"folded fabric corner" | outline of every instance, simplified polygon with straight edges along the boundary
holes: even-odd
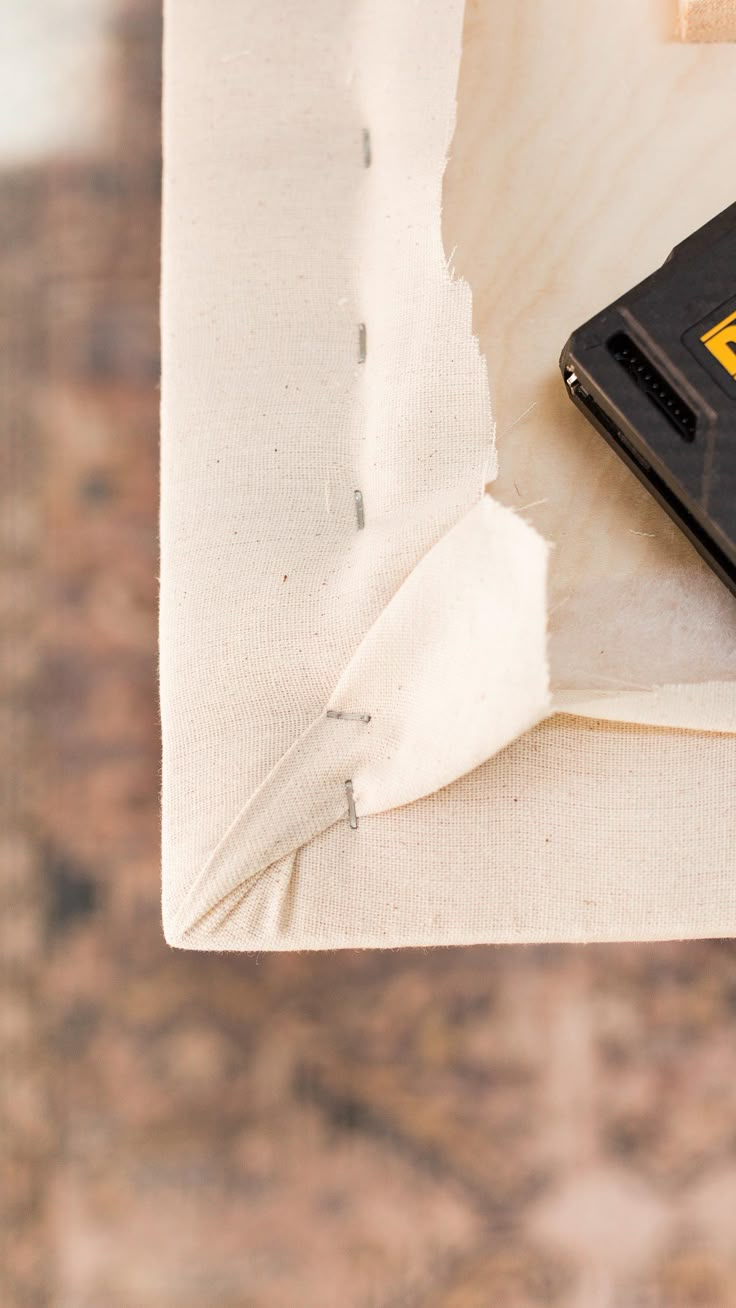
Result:
[[[247,802],[193,883],[180,906],[164,922],[165,937],[174,946],[219,949],[224,926],[236,920],[240,948],[275,947],[288,916],[289,881],[298,849],[338,821],[348,821],[349,805],[354,804],[354,820],[411,803],[433,793],[479,766],[550,712],[546,646],[546,598],[547,544],[524,519],[485,496],[429,551],[405,581],[363,640],[339,681],[324,713],[303,733]]]

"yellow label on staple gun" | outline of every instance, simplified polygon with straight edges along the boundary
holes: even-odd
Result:
[[[724,319],[700,337],[701,341],[730,376],[736,378],[736,312],[732,312]]]

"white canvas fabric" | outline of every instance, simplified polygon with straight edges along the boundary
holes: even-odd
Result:
[[[442,179],[453,127],[463,19],[461,0],[246,4],[223,0],[207,14],[194,0],[176,0],[167,11],[163,317],[161,664],[163,743],[163,916],[169,942],[200,949],[287,949],[731,934],[736,922],[736,620],[730,600],[699,565],[663,579],[690,603],[690,626],[661,603],[653,616],[640,593],[641,630],[661,648],[659,662],[591,682],[575,634],[602,620],[599,588],[579,585],[566,551],[567,617],[551,629],[558,552],[531,523],[535,505],[514,509],[486,492],[498,469],[486,367],[473,334],[470,287],[449,272],[439,229]],[[347,822],[350,781],[358,829]],[[691,638],[700,616],[709,639]]]

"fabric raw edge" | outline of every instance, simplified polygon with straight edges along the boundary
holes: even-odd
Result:
[[[209,572],[203,567],[195,574],[201,592],[219,580],[221,572],[236,556],[221,534],[197,535],[212,508],[212,496],[209,502],[201,479],[192,478],[193,467],[201,473],[190,448],[207,439],[207,421],[211,421],[215,434],[210,455],[224,454],[217,442],[229,441],[228,416],[234,411],[240,424],[232,432],[240,437],[254,434],[243,422],[251,374],[246,381],[242,329],[248,322],[243,310],[250,266],[248,242],[242,240],[246,194],[222,187],[222,156],[215,152],[210,179],[222,213],[216,215],[214,251],[207,251],[207,260],[189,253],[207,242],[207,213],[203,225],[197,197],[209,189],[202,182],[210,163],[209,153],[229,120],[238,119],[229,164],[242,168],[243,117],[226,112],[234,103],[242,110],[242,102],[224,97],[221,103],[211,89],[221,79],[224,49],[239,50],[234,29],[210,39],[210,26],[235,27],[243,18],[235,3],[224,6],[194,26],[196,6],[190,4],[188,40],[181,43],[186,75],[179,79],[180,86],[189,79],[185,104],[177,107],[187,123],[187,153],[177,153],[179,173],[185,175],[184,195],[190,202],[177,209],[177,223],[191,220],[187,241],[180,236],[168,265],[177,269],[177,277],[170,270],[164,308],[180,372],[177,388],[168,385],[170,413],[173,391],[179,389],[173,406],[177,421],[166,436],[170,446],[177,442],[175,469],[169,454],[168,506],[170,512],[176,499],[174,488],[188,490],[187,512],[183,525],[180,507],[175,523],[163,522],[162,537],[167,536],[167,615],[171,622],[166,639],[168,697],[165,709],[165,798],[168,788],[175,787],[175,804],[168,800],[168,832],[173,848],[165,850],[165,877],[171,885],[163,921],[170,944],[208,950],[221,948],[259,948],[366,947],[504,940],[613,938],[610,934],[624,920],[626,931],[637,938],[667,938],[672,931],[688,934],[688,922],[696,921],[696,929],[710,931],[715,918],[692,914],[702,896],[727,904],[724,916],[732,922],[732,866],[726,866],[730,849],[725,838],[706,869],[705,891],[697,879],[685,877],[689,858],[677,848],[678,869],[672,885],[664,880],[665,894],[656,900],[647,875],[635,889],[635,909],[625,912],[620,908],[622,878],[644,858],[642,869],[647,872],[646,858],[655,871],[657,850],[627,821],[611,827],[610,847],[602,852],[597,831],[587,852],[576,845],[577,830],[560,821],[560,814],[585,812],[580,801],[583,788],[587,805],[588,840],[592,830],[590,808],[597,824],[600,815],[618,820],[622,776],[635,815],[641,810],[648,820],[667,796],[652,785],[641,804],[636,786],[631,755],[613,760],[611,785],[602,775],[603,746],[593,725],[581,726],[564,717],[547,724],[552,750],[542,758],[546,730],[527,731],[552,708],[546,691],[544,573],[546,568],[546,545],[528,524],[490,500],[476,514],[470,479],[479,484],[492,476],[477,457],[477,443],[474,443],[484,402],[479,370],[469,366],[470,352],[464,349],[461,364],[468,370],[460,422],[446,433],[457,479],[445,482],[429,474],[430,464],[425,462],[418,499],[393,497],[394,517],[405,512],[407,522],[403,537],[386,514],[380,522],[380,530],[369,522],[368,530],[348,540],[345,548],[346,573],[354,572],[336,596],[344,607],[346,629],[353,638],[355,610],[372,614],[340,676],[321,689],[326,696],[330,684],[336,687],[325,706],[342,709],[355,702],[342,699],[349,690],[364,690],[366,669],[376,675],[374,702],[386,710],[397,704],[399,668],[391,669],[396,685],[383,687],[384,656],[376,657],[381,642],[401,635],[401,624],[386,614],[404,586],[413,583],[427,595],[437,594],[448,608],[455,598],[457,568],[440,593],[423,584],[433,578],[435,566],[444,575],[444,565],[440,565],[450,537],[452,549],[472,518],[472,529],[465,539],[469,557],[484,558],[483,542],[490,543],[492,525],[501,537],[511,539],[512,523],[522,524],[530,565],[525,576],[506,579],[503,568],[496,571],[499,583],[514,582],[499,598],[498,615],[510,606],[512,618],[518,619],[518,600],[530,583],[533,594],[543,596],[526,614],[531,638],[525,648],[522,640],[523,622],[516,630],[520,639],[508,651],[509,659],[519,653],[534,663],[536,681],[526,706],[518,705],[503,731],[492,739],[481,734],[479,748],[468,749],[466,759],[454,758],[453,767],[473,769],[452,780],[437,767],[407,789],[403,775],[399,787],[387,757],[365,753],[364,724],[342,720],[339,748],[333,728],[327,735],[323,711],[308,698],[327,665],[326,660],[311,670],[319,674],[312,684],[303,676],[298,696],[286,704],[273,694],[256,705],[269,740],[281,742],[273,757],[278,760],[267,776],[265,767],[258,776],[267,778],[258,786],[249,781],[267,751],[256,748],[258,737],[252,733],[233,734],[232,726],[249,706],[243,694],[244,681],[222,679],[226,707],[219,717],[217,675],[229,667],[222,658],[211,657],[222,630],[216,627],[212,639],[203,619],[215,613],[224,589],[215,587],[215,603],[186,604],[182,600],[191,580],[187,570],[195,550],[208,546]],[[463,7],[450,3],[434,27],[435,9],[424,11],[418,20],[429,31],[428,47],[443,56],[437,62],[443,81],[455,56],[447,34]],[[444,312],[440,320],[454,330],[456,346],[462,333],[457,332],[458,320],[466,321],[470,333],[470,292],[467,284],[450,279],[433,286],[435,296],[439,290]],[[637,735],[637,747],[651,749],[647,780],[660,776],[669,765],[666,751],[683,744],[683,738],[646,730]],[[315,788],[309,820],[322,833],[301,843],[301,830],[287,828],[296,810],[301,822],[317,758],[329,792]],[[187,676],[186,660],[172,657],[176,645],[181,649],[192,632],[200,647],[193,652],[202,658],[202,669],[210,677],[185,683],[185,690],[171,673]],[[480,569],[455,611],[459,630],[464,619],[476,614],[480,598],[487,599],[487,582]],[[346,763],[350,764],[364,832],[348,832],[344,806]],[[381,361],[381,336],[369,327],[369,365],[360,379],[366,398],[372,398],[366,380]],[[472,712],[479,683],[463,677],[464,668],[456,667],[454,691]],[[244,764],[249,779],[243,788],[250,797],[241,812],[233,805],[232,776],[243,776],[233,761]],[[265,344],[290,368],[294,341],[276,332]],[[565,735],[595,739],[600,753],[563,752]],[[422,300],[408,334],[420,354],[426,341],[416,339],[416,328],[427,327],[427,305]],[[597,905],[585,895],[598,895],[595,855],[599,855],[605,872],[608,898]],[[411,102],[413,60],[406,60],[399,43],[381,58],[401,63],[403,57]],[[434,718],[424,710],[433,707],[432,698],[419,704],[420,716],[409,719],[426,729],[431,744]],[[371,447],[356,468],[362,478],[381,461]],[[339,340],[333,354],[315,351],[314,358],[345,368]],[[346,165],[350,162],[345,133],[329,143]],[[389,144],[377,128],[374,139],[374,163],[385,156]],[[366,559],[369,545],[383,548],[379,567],[370,572]],[[404,886],[412,882],[412,900],[404,919],[390,916],[406,908],[400,901]],[[434,259],[443,258],[438,222],[430,234]],[[356,79],[365,65],[368,42],[357,42]],[[707,763],[725,744],[711,737],[702,753]],[[197,362],[196,386],[188,388],[182,365]],[[374,287],[363,288],[374,304],[386,298],[377,277]],[[323,158],[316,137],[308,141],[313,169]],[[489,414],[484,455],[488,465],[495,459],[493,442],[487,439],[492,430]],[[299,494],[303,494],[303,477],[297,494],[282,502],[295,514],[301,509]],[[230,592],[238,600],[234,621],[241,621],[248,592]],[[411,29],[411,6],[397,6],[398,22]],[[281,168],[290,151],[268,151],[269,163]],[[398,444],[396,433],[374,424],[385,440],[379,455],[390,448],[389,438]],[[435,435],[414,452],[426,460],[437,443]],[[362,207],[363,226],[369,227],[379,211]],[[235,663],[245,648],[229,630]],[[383,747],[402,747],[401,733],[383,739]],[[383,884],[389,887],[384,903],[375,883],[382,887],[384,864],[391,864]],[[395,286],[395,302],[403,305],[407,282]],[[220,334],[201,331],[201,320],[216,322]],[[390,103],[385,118],[394,124],[403,121]],[[309,915],[295,906],[301,893],[309,899]],[[666,904],[666,926],[656,916],[656,902]],[[370,282],[373,268],[363,259],[362,282]],[[523,793],[517,806],[520,776],[529,792],[527,809]],[[383,611],[369,608],[381,586]],[[314,34],[321,40],[320,53],[332,37],[327,30]],[[197,29],[209,51],[202,57],[194,34]],[[699,846],[689,859],[694,868],[703,862]],[[295,742],[283,754],[284,737],[297,724],[291,738]],[[217,401],[201,402],[205,382]],[[562,784],[548,802],[547,789],[555,779]],[[238,65],[227,62],[227,73],[234,85]],[[504,826],[501,814],[511,811],[518,821]],[[450,786],[452,792],[426,791],[425,785]],[[720,767],[714,779],[724,790],[725,767]],[[243,815],[250,863],[243,858]],[[695,838],[697,822],[683,828],[684,836]],[[263,20],[254,13],[254,46]],[[196,823],[186,820],[186,807],[197,808]],[[370,714],[375,737],[382,711]],[[452,698],[445,699],[446,686],[442,686],[443,707],[450,713]],[[418,648],[442,649],[441,637],[436,646],[419,641]],[[393,363],[399,379],[407,358]],[[426,224],[417,224],[417,237],[427,237]],[[443,90],[438,112],[444,116],[447,105]],[[397,338],[383,344],[385,360]],[[201,759],[213,764],[208,774],[200,768]],[[304,704],[308,703],[312,717],[303,722]],[[599,789],[593,794],[590,787],[601,772]],[[376,222],[376,248],[382,243],[379,223]],[[505,736],[513,742],[506,750],[498,743]],[[425,113],[427,106],[412,103],[409,108]],[[372,36],[377,41],[381,24],[376,20]],[[411,677],[401,676],[400,686],[412,685]],[[588,704],[601,717],[599,700]],[[417,760],[423,767],[432,763],[431,756]],[[241,246],[234,245],[240,264],[231,251],[239,233]],[[242,476],[245,464],[230,462]],[[442,617],[442,603],[429,607]],[[297,301],[292,297],[287,306],[296,313]],[[248,740],[248,748],[239,749],[233,743]],[[265,368],[266,351],[255,362]],[[731,813],[724,808],[724,833]],[[693,795],[683,785],[683,802]],[[550,857],[556,842],[559,862]],[[218,755],[219,731],[225,746]],[[410,434],[420,442],[421,433],[414,429]],[[280,617],[288,611],[282,597]],[[363,660],[359,679],[351,680]],[[353,880],[345,872],[352,861]],[[413,793],[426,796],[415,804]],[[190,844],[199,844],[190,859]],[[437,114],[437,102],[426,120]],[[362,698],[355,705],[362,710],[366,705]],[[224,336],[230,353],[220,345]],[[272,494],[274,485],[260,487]],[[173,579],[173,559],[179,571]],[[223,355],[230,371],[221,367]],[[178,826],[176,812],[185,818]],[[590,876],[590,890],[582,884]],[[275,729],[272,718],[281,714]],[[477,356],[477,343],[469,334]],[[352,627],[350,606],[354,602]]]
[[[347,387],[344,429],[355,432],[353,448],[329,450],[329,467],[346,456],[374,516],[346,541],[340,567],[356,577],[349,595],[353,628],[371,612],[367,601],[378,585],[386,598],[339,677],[332,698],[276,763],[248,798],[200,867],[182,865],[188,843],[169,804],[168,824],[178,847],[164,850],[163,930],[170,944],[218,948],[218,933],[251,890],[273,884],[274,897],[303,845],[346,817],[346,780],[352,780],[358,813],[365,816],[412,804],[481,764],[549,713],[546,625],[547,545],[528,522],[483,493],[497,466],[486,366],[473,331],[471,287],[451,274],[440,235],[442,182],[454,128],[464,5],[456,0],[421,17],[412,3],[344,4],[335,0],[335,16],[349,16],[353,31],[333,31],[335,53],[356,63],[349,108],[372,126],[371,168],[355,180],[354,243],[362,337],[360,367]],[[177,92],[191,79],[197,92],[202,76],[241,19],[234,3],[220,13],[218,31],[199,52],[179,38]],[[168,616],[174,614],[170,579],[162,633],[167,682],[174,687],[178,751],[191,735]],[[233,396],[271,380],[272,361],[255,347],[247,373],[227,374]],[[192,414],[168,382],[164,445],[168,446]],[[169,345],[182,323],[172,320],[171,272],[164,278],[163,331]],[[185,553],[177,556],[182,609],[190,625],[193,611]],[[372,723],[327,720],[330,704],[369,710]],[[270,49],[278,31],[264,14],[252,31],[252,46]],[[165,810],[169,768],[172,699],[163,697]],[[282,148],[271,185],[289,187],[295,153]],[[279,358],[293,347],[291,320],[280,316],[274,303]],[[228,65],[214,74],[224,81],[225,113],[241,95]],[[212,455],[224,453],[228,390],[224,390]],[[251,440],[287,446],[283,425],[278,442],[259,424],[246,430]],[[307,279],[320,287],[327,246],[315,254]],[[221,315],[241,312],[237,298],[223,285]],[[274,597],[285,630],[289,625],[289,592]],[[165,513],[161,531],[167,560],[176,544]],[[302,120],[311,149],[324,150],[324,136]],[[166,222],[183,223],[168,187]],[[168,163],[177,196],[188,176]],[[187,520],[178,527],[188,547],[198,528]],[[186,456],[192,466],[199,436],[193,427]],[[412,458],[401,457],[402,431],[406,426]],[[287,311],[295,292],[277,287]],[[346,94],[335,82],[335,113]],[[215,128],[207,119],[197,148]],[[201,499],[206,524],[212,493]],[[168,5],[166,32],[170,37],[174,10]],[[316,648],[314,673],[324,674]],[[174,781],[183,794],[185,770]],[[297,224],[284,229],[296,241]],[[164,460],[164,484],[173,475]],[[268,497],[278,488],[263,482]],[[435,413],[449,415],[439,427]]]
[[[577,690],[559,691],[553,694],[554,711],[600,720],[656,727],[731,734],[736,733],[736,687],[735,683],[711,682],[712,683],[665,685],[629,691]]]

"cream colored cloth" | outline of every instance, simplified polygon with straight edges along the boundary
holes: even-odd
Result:
[[[680,29],[683,40],[697,42],[730,41],[736,40],[736,0],[680,0]]]
[[[546,639],[549,548],[525,517],[482,492],[497,470],[486,368],[472,333],[470,288],[448,272],[440,234],[440,199],[445,157],[452,135],[462,24],[461,1],[320,0],[309,7],[222,2],[206,13],[195,0],[176,0],[167,11],[163,313],[161,687],[164,752],[163,906],[165,935],[175,945],[207,949],[272,949],[728,934],[736,929],[736,827],[733,687],[709,660],[687,686],[645,683],[623,699],[577,675],[571,657],[558,658],[550,685]],[[555,705],[575,712],[717,730],[668,730],[549,715]],[[347,781],[352,783],[358,828],[349,826]]]

